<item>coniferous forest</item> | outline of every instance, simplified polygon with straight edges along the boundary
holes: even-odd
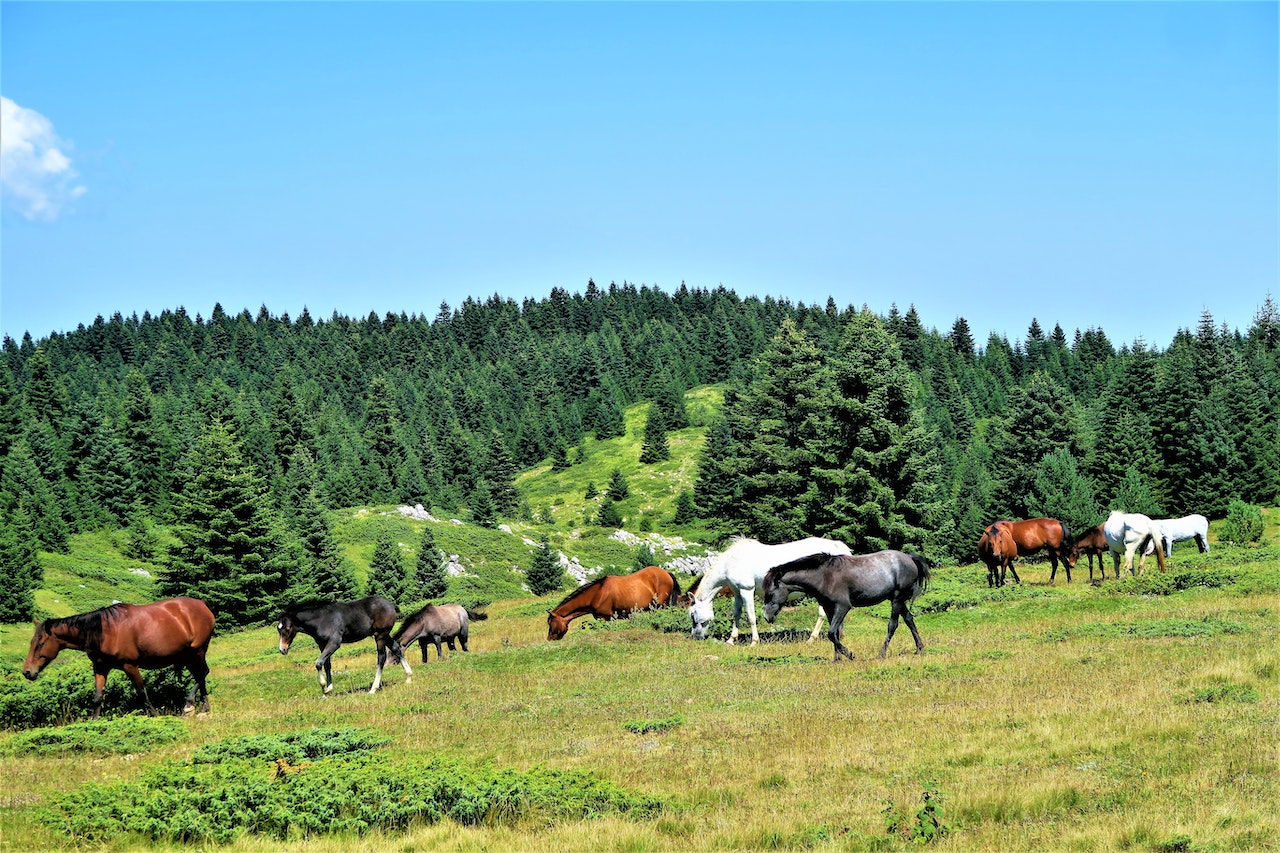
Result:
[[[159,587],[168,594],[199,594],[227,627],[261,621],[283,598],[354,596],[358,585],[333,542],[327,514],[333,508],[392,503],[418,504],[485,523],[530,511],[515,486],[517,473],[538,464],[569,465],[583,438],[621,435],[626,406],[649,402],[641,462],[664,458],[666,431],[685,427],[684,392],[709,383],[724,387],[724,408],[707,428],[691,498],[679,506],[710,529],[778,542],[811,534],[842,538],[857,552],[904,546],[946,561],[970,562],[980,530],[993,519],[1048,515],[1082,531],[1114,507],[1156,516],[1225,515],[1231,502],[1280,503],[1280,311],[1268,295],[1247,330],[1229,329],[1205,311],[1163,348],[1140,341],[1117,344],[1100,327],[1068,333],[1031,320],[1024,338],[975,340],[964,317],[939,330],[911,309],[879,316],[865,309],[740,297],[734,291],[588,283],[581,293],[555,288],[546,299],[471,298],[455,309],[442,303],[434,316],[398,314],[322,318],[214,310],[208,318],[177,310],[103,319],[41,340],[4,338],[0,366],[0,620],[28,619],[40,577],[39,551],[64,552],[71,534],[106,528],[125,532],[130,549],[165,566]],[[170,544],[158,544],[157,526],[172,532]]]

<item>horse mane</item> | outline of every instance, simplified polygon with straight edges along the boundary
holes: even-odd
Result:
[[[576,588],[562,599],[553,609],[553,610],[567,603],[572,599],[586,590],[602,585],[611,575],[603,575]]]
[[[52,629],[60,627],[77,636],[80,642],[88,646],[100,645],[106,623],[115,619],[126,605],[117,603],[95,610],[60,618],[46,619],[42,626],[46,632],[52,633]]]
[[[326,599],[308,599],[292,605],[281,610],[274,621],[279,622],[285,617],[294,617],[303,612],[311,610],[316,610],[331,606],[338,602]]]
[[[787,563],[781,564],[770,569],[766,574],[764,581],[768,582],[771,577],[776,584],[781,576],[793,570],[817,568],[829,561],[841,558],[844,556],[820,553],[798,558]]]

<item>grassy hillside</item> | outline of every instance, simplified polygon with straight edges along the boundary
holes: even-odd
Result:
[[[555,597],[498,600],[472,629],[471,650],[423,664],[413,651],[414,677],[389,666],[381,693],[368,696],[374,660],[372,643],[345,645],[334,659],[335,694],[322,699],[315,681],[310,640],[282,658],[269,627],[216,637],[210,651],[212,713],[185,717],[120,716],[129,696],[122,673],[112,674],[115,704],[104,721],[0,733],[0,850],[225,848],[232,851],[447,850],[918,850],[913,833],[936,850],[1266,850],[1280,845],[1272,808],[1280,789],[1274,733],[1280,721],[1280,553],[1274,543],[1260,549],[1217,547],[1207,556],[1178,545],[1169,573],[1095,584],[1047,584],[1047,566],[1027,565],[1022,586],[990,591],[978,565],[942,569],[914,608],[927,651],[917,658],[904,628],[884,661],[876,659],[888,613],[884,605],[850,614],[845,638],[858,660],[832,665],[830,643],[805,644],[812,606],[787,609],[756,648],[690,641],[684,611],[670,610],[615,623],[579,622],[562,642],[546,642],[544,612]],[[31,686],[17,675],[31,627],[0,625],[0,699],[91,681],[85,655],[66,652]],[[273,739],[319,739],[337,756],[277,754]],[[429,805],[463,782],[470,786],[441,821]],[[348,829],[335,836],[324,831],[340,819]],[[227,832],[224,848],[202,833]],[[211,766],[193,761],[208,754],[224,756]],[[723,637],[728,602],[719,602]]]

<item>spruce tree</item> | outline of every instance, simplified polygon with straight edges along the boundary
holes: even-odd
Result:
[[[606,496],[615,501],[620,501],[626,498],[629,494],[629,488],[625,478],[618,467],[611,471],[609,486],[606,491]]]
[[[378,537],[370,566],[367,588],[367,594],[371,596],[380,596],[399,606],[403,604],[412,584],[399,544],[390,536],[384,533]]]
[[[652,403],[646,419],[642,448],[639,458],[640,463],[649,464],[665,460],[670,458],[670,451],[667,439],[667,429],[664,413]]]
[[[436,545],[433,533],[430,527],[424,527],[422,538],[420,542],[415,567],[416,581],[418,585],[418,596],[424,599],[433,599],[445,595],[448,589],[443,555]]]
[[[34,590],[43,582],[43,568],[38,556],[32,519],[18,506],[15,510],[0,513],[0,622],[9,623],[31,619],[34,612]]]
[[[1028,511],[1030,516],[1054,518],[1065,523],[1073,534],[1078,534],[1095,525],[1105,516],[1095,497],[1091,481],[1081,473],[1074,456],[1063,448],[1055,453],[1045,456],[1033,480],[1028,500]]]
[[[1080,438],[1072,399],[1066,390],[1042,372],[1033,375],[1025,387],[1016,387],[1011,394],[1004,414],[994,419],[988,440],[993,454],[994,475],[1001,500],[1000,515],[1010,518],[1025,518],[1029,516],[1028,500],[1033,480],[1043,458],[1062,449],[1078,456],[1080,449]]]
[[[329,517],[316,491],[312,488],[303,499],[298,513],[297,528],[303,552],[303,565],[287,596],[291,601],[300,601],[311,598],[327,601],[348,601],[359,597],[359,587],[354,568],[343,552],[333,532]]]
[[[498,519],[497,512],[491,495],[489,486],[486,480],[480,479],[476,484],[471,496],[471,512],[473,522],[481,527],[490,528],[496,528]]]
[[[713,421],[707,431],[702,449],[698,458],[698,468],[694,491],[694,505],[699,508],[706,517],[714,519],[729,519],[742,517],[743,511],[740,498],[741,493],[738,466],[741,454],[737,447],[727,418],[721,417]]]
[[[265,482],[244,460],[238,441],[217,417],[202,432],[184,461],[185,487],[174,508],[177,543],[170,547],[167,564],[158,580],[161,593],[171,596],[185,595],[205,599],[224,627],[246,626],[267,618],[277,605],[294,569],[295,554],[286,546],[282,526],[268,498]]]
[[[689,524],[696,520],[697,513],[696,508],[692,494],[686,490],[682,490],[677,497],[675,511],[672,520],[672,524]]]
[[[623,519],[613,499],[606,495],[600,505],[596,518],[596,524],[603,527],[616,528],[620,528],[623,524]]]
[[[530,566],[526,574],[526,582],[532,594],[542,596],[557,590],[563,586],[566,577],[564,571],[550,546],[547,538],[543,537],[538,547],[534,550]]]

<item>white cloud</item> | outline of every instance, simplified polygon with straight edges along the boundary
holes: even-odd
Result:
[[[20,106],[8,98],[0,97],[0,194],[5,204],[29,220],[54,221],[69,203],[86,192],[86,188],[77,182],[78,175],[64,149],[69,146],[58,138],[50,121],[38,112]]]

